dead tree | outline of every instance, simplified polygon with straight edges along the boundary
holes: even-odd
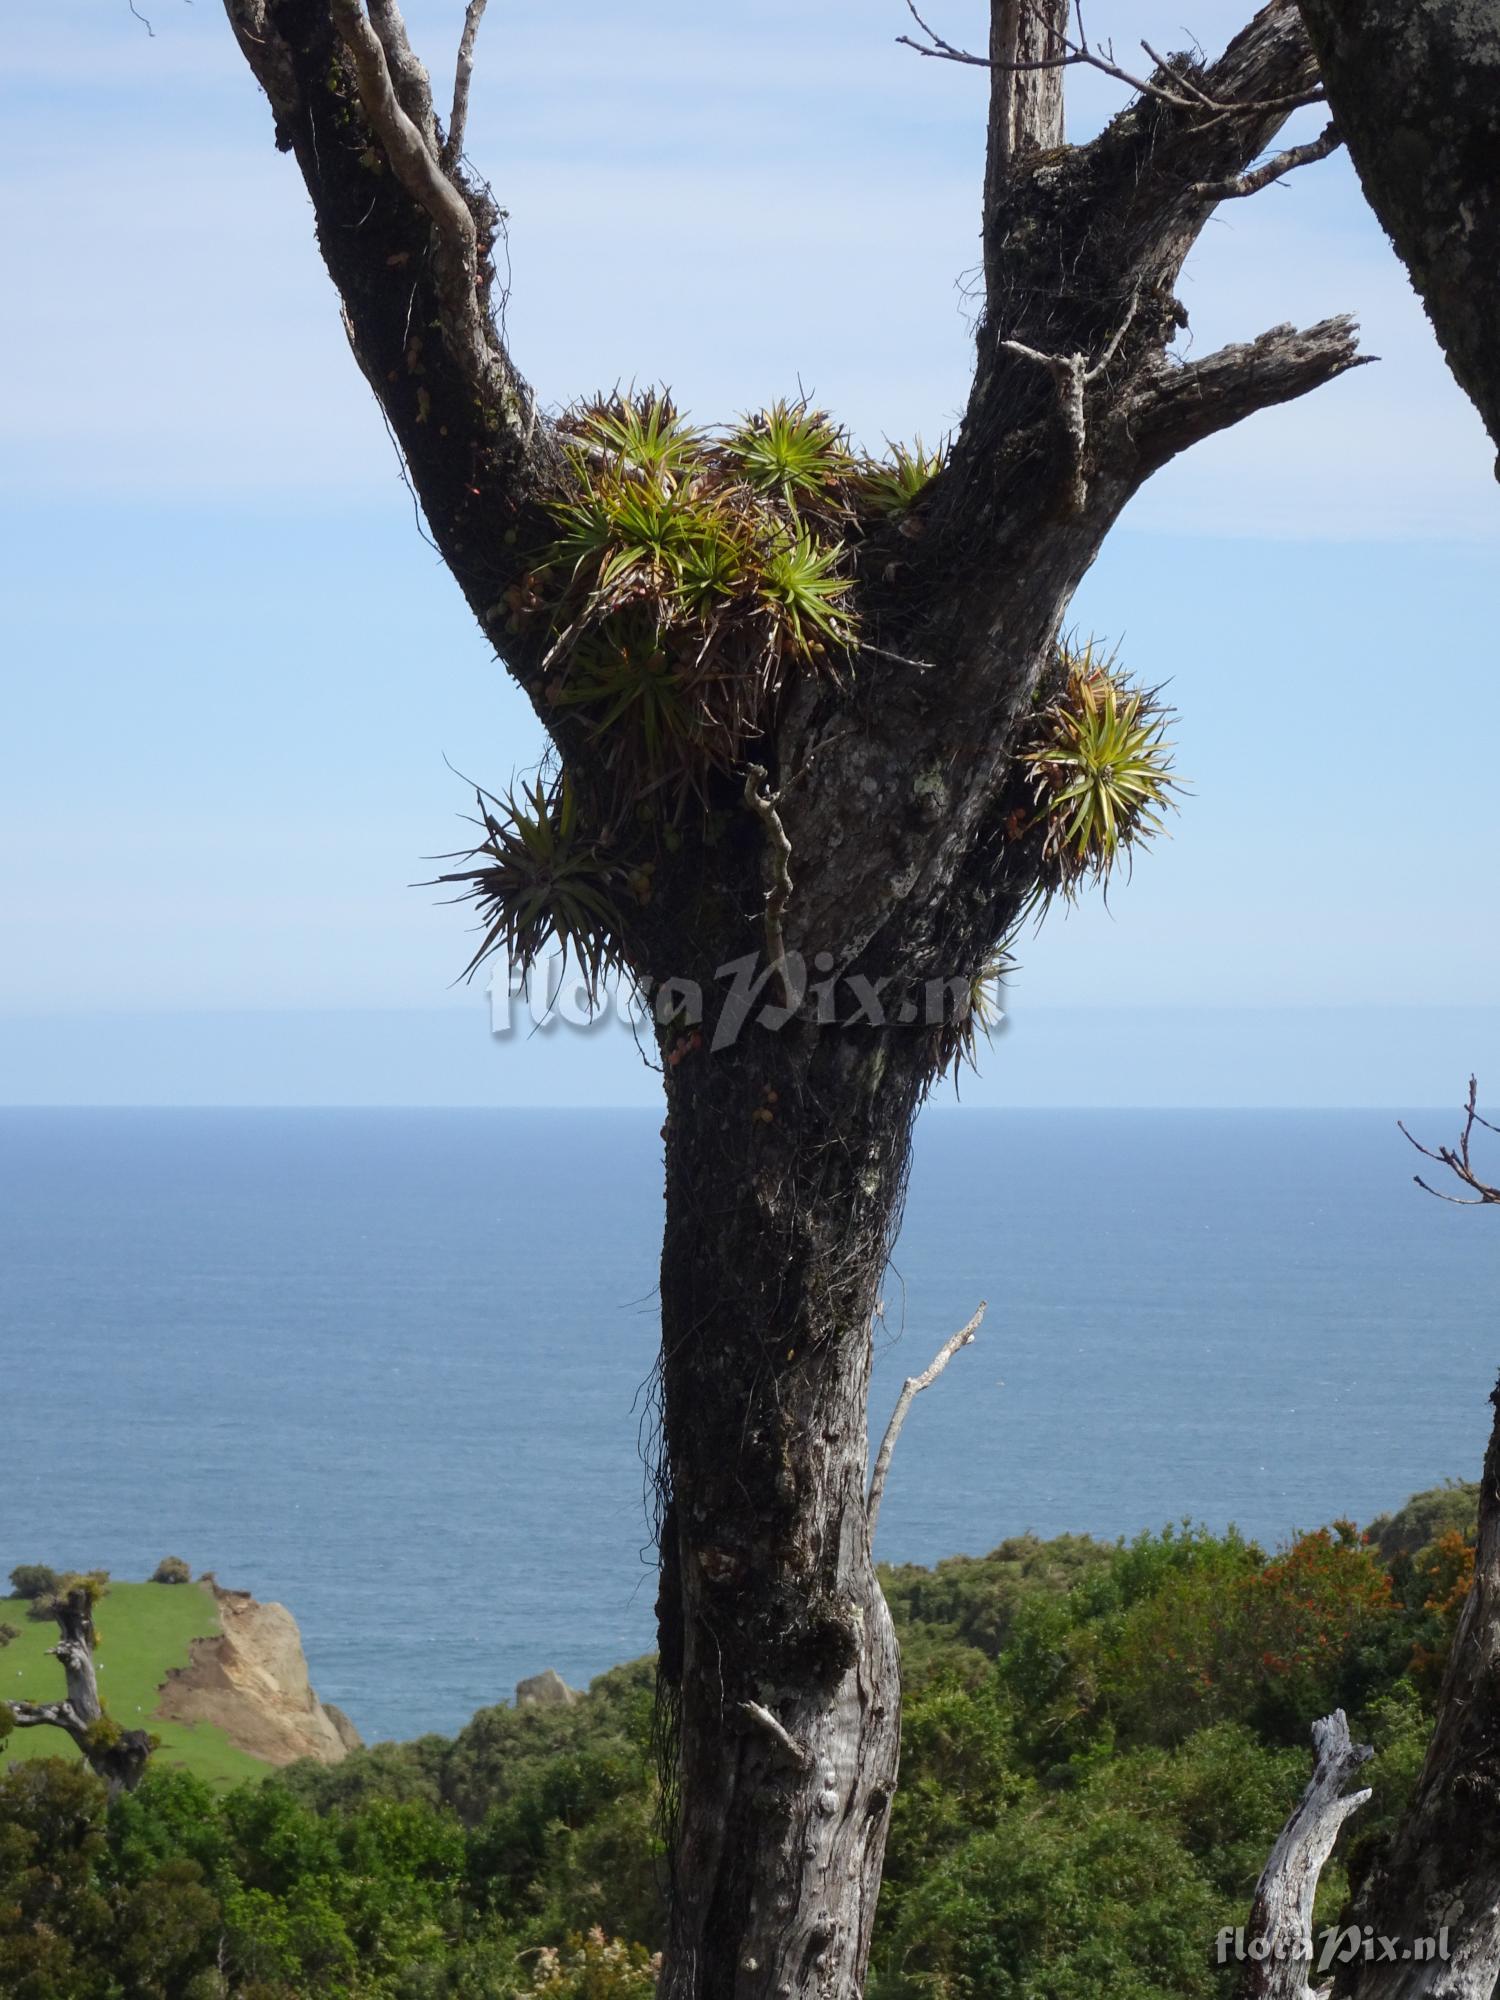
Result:
[[[94,1656],[97,1642],[93,1611],[105,1585],[99,1576],[63,1578],[57,1590],[38,1602],[35,1614],[54,1618],[60,1630],[59,1642],[49,1650],[63,1668],[67,1693],[62,1700],[48,1702],[14,1701],[4,1705],[13,1725],[22,1729],[42,1726],[60,1729],[72,1740],[93,1772],[114,1792],[134,1789],[141,1779],[155,1743],[147,1731],[122,1729],[109,1715],[99,1694]]]
[[[457,878],[481,900],[486,938],[526,963],[548,937],[565,937],[593,980],[616,968],[653,993],[666,1099],[666,1220],[662,1262],[660,1682],[672,1882],[663,2000],[845,2000],[862,1989],[898,1758],[898,1655],[871,1554],[866,1492],[870,1319],[903,1195],[915,1110],[974,1030],[967,1004],[1024,911],[1101,871],[1163,800],[1159,726],[1106,661],[1058,642],[1069,600],[1121,510],[1151,474],[1203,438],[1330,382],[1358,362],[1350,321],[1282,327],[1184,363],[1169,350],[1187,318],[1174,286],[1218,201],[1239,192],[1294,108],[1319,97],[1313,53],[1293,0],[1266,5],[1217,59],[1150,60],[1136,98],[1089,144],[1066,144],[1062,115],[1067,0],[994,0],[982,222],[984,302],[968,409],[947,456],[867,463],[818,412],[781,404],[709,441],[687,431],[665,400],[591,404],[557,420],[539,410],[489,309],[498,208],[464,163],[462,140],[481,0],[470,0],[451,114],[443,121],[394,0],[224,0],[231,26],[306,186],[353,352],[395,435],[433,537],[478,620],[548,728],[556,760],[535,789],[482,804],[480,850]]]
[[[1500,452],[1500,189],[1500,0],[1300,0],[1330,102],[1365,193],[1422,300],[1453,374],[1477,408],[1492,440]]]
[[[1350,1793],[1346,1785],[1373,1753],[1369,1747],[1353,1744],[1342,1709],[1312,1725],[1315,1759],[1313,1776],[1275,1844],[1256,1889],[1242,1943],[1245,1969],[1240,1988],[1241,2000],[1313,2000],[1308,1976],[1316,1960],[1313,1933],[1314,1903],[1321,1874],[1345,1819],[1372,1797],[1368,1788]]]

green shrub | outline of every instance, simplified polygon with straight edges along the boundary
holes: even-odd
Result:
[[[62,1581],[60,1573],[43,1564],[22,1564],[11,1570],[9,1578],[12,1594],[18,1598],[34,1600],[54,1595]]]
[[[191,1581],[192,1573],[189,1564],[181,1557],[169,1555],[159,1562],[150,1579],[153,1583],[164,1584],[185,1584]]]
[[[1395,1514],[1378,1516],[1365,1531],[1365,1538],[1376,1546],[1382,1559],[1391,1564],[1399,1554],[1411,1555],[1449,1530],[1457,1530],[1466,1540],[1473,1541],[1477,1530],[1479,1484],[1451,1480],[1441,1487],[1427,1490],[1410,1497]]]

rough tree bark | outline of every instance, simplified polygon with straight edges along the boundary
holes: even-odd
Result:
[[[134,1789],[142,1778],[154,1744],[146,1731],[122,1729],[109,1718],[99,1694],[94,1658],[96,1639],[93,1617],[95,1591],[86,1581],[63,1589],[48,1607],[60,1630],[59,1642],[49,1650],[62,1663],[67,1693],[62,1701],[48,1702],[15,1701],[5,1704],[16,1727],[54,1727],[63,1730],[77,1746],[92,1771],[106,1783],[112,1793]]]
[[[621,923],[621,951],[642,980],[698,982],[709,1012],[692,1038],[663,1027],[667,1211],[662,1268],[661,1687],[673,1745],[668,1776],[672,1893],[663,2000],[848,2000],[862,1990],[899,1747],[897,1656],[872,1561],[865,1495],[871,1316],[905,1181],[912,1119],[949,1043],[918,1001],[930,982],[969,981],[1036,886],[1037,852],[1019,832],[1016,736],[1053,664],[1062,614],[1118,512],[1151,473],[1204,436],[1328,382],[1357,362],[1350,323],[1280,329],[1182,366],[1166,350],[1186,318],[1173,286],[1225,183],[1244,172],[1315,87],[1313,56],[1293,0],[1272,0],[1212,65],[1184,58],[1086,146],[1064,146],[1060,72],[1012,67],[1050,59],[1068,9],[994,0],[983,234],[986,294],[972,393],[950,460],[909,516],[858,544],[860,641],[839,672],[792,685],[699,825],[689,814],[656,856],[649,897]],[[546,633],[507,627],[507,601],[552,533],[545,498],[560,474],[559,441],[510,360],[488,308],[495,206],[452,158],[392,0],[224,0],[236,36],[307,186],[354,352],[398,440],[433,536],[480,621],[551,731],[563,766],[586,797],[599,749],[567,708],[549,703]],[[797,981],[781,1027],[758,1015],[730,1035],[721,970],[770,942],[769,891],[779,955],[842,979],[838,1028]],[[883,1010],[849,1006],[860,980],[883,993]]]
[[[1301,10],[1315,46],[1328,97],[1367,198],[1411,276],[1456,379],[1471,398],[1500,451],[1500,0],[1301,0]]]

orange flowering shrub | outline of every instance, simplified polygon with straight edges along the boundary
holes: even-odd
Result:
[[[1417,1601],[1430,1619],[1430,1629],[1414,1642],[1409,1673],[1426,1699],[1436,1698],[1451,1645],[1472,1582],[1476,1549],[1459,1529],[1449,1529],[1415,1556],[1406,1588],[1409,1600]]]

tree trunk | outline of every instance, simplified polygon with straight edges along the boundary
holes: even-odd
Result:
[[[1493,442],[1500,448],[1500,74],[1500,0],[1299,0],[1335,116],[1370,204],[1392,241],[1424,305],[1455,377],[1478,409]]]
[[[1490,1398],[1497,1412],[1483,1467],[1474,1575],[1444,1675],[1436,1722],[1413,1801],[1382,1864],[1366,1879],[1354,1907],[1354,1920],[1393,1942],[1397,1956],[1356,1961],[1339,1980],[1339,1991],[1362,2000],[1490,2000],[1500,1976],[1500,1392],[1500,1385]],[[1448,1958],[1399,1957],[1420,1939],[1435,1939],[1447,1928]]]
[[[1064,146],[1059,60],[1069,0],[991,0],[990,101],[983,216],[985,297],[970,404],[944,468],[892,514],[849,513],[847,647],[764,688],[745,674],[746,723],[724,768],[700,774],[701,804],[673,814],[664,795],[639,796],[629,821],[608,807],[621,735],[569,704],[556,662],[564,635],[534,614],[535,578],[577,481],[561,430],[538,411],[489,307],[499,210],[442,131],[395,0],[224,0],[233,30],[305,181],[354,352],[397,440],[438,550],[545,725],[598,849],[642,862],[608,920],[618,957],[642,983],[692,981],[714,998],[697,1030],[665,1021],[667,1227],[662,1266],[661,1744],[674,1883],[663,1991],[668,2000],[851,2000],[862,1990],[898,1750],[896,1649],[872,1568],[865,1496],[870,1325],[922,1094],[955,1053],[953,987],[968,993],[1040,884],[1035,775],[1019,741],[1059,688],[1058,632],[1070,598],[1122,507],[1154,471],[1204,437],[1330,381],[1359,361],[1350,322],[1287,328],[1184,362],[1169,350],[1187,317],[1174,292],[1183,261],[1220,198],[1314,89],[1314,59],[1293,0],[1269,0],[1214,63],[1180,55],[1087,146]],[[762,964],[789,1004],[726,1035],[722,967]],[[832,1019],[790,962],[840,983]],[[449,128],[462,128],[467,55]]]
[[[891,1622],[875,1576],[865,1510],[871,1323],[905,1175],[920,1078],[911,1054],[883,1034],[754,1031],[732,1050],[696,1050],[668,1071],[667,1220],[662,1270],[664,1443],[670,1483],[659,1610],[664,1700],[677,1710],[676,1810],[670,1940],[662,1989],[667,2000],[854,1995],[862,1990],[898,1757],[898,1662]]]

